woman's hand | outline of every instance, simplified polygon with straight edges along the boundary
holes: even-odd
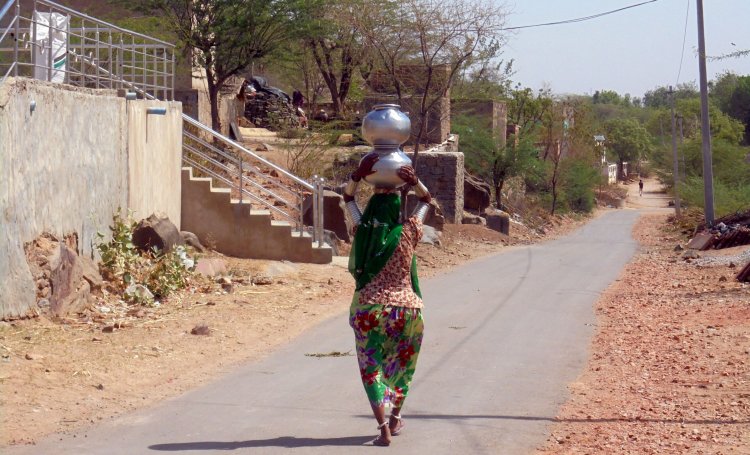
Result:
[[[418,178],[417,177],[414,169],[410,166],[402,166],[398,171],[398,175],[403,181],[412,186],[416,186],[418,182]]]
[[[361,161],[357,170],[351,174],[351,178],[353,181],[358,182],[363,178],[364,178],[376,172],[371,169],[379,159],[379,155],[375,152],[371,152],[364,157]]]

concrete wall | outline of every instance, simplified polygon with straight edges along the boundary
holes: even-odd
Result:
[[[128,207],[133,210],[135,219],[146,218],[157,210],[165,213],[173,223],[180,227],[181,213],[181,197],[180,192],[182,149],[182,129],[181,106],[179,102],[141,101],[128,103]],[[147,114],[148,107],[167,107],[167,115]]]
[[[180,184],[179,163],[167,173],[162,165],[154,167],[134,165],[130,172],[128,162],[128,109],[145,109],[141,101],[127,102],[110,91],[82,89],[26,79],[9,79],[0,88],[0,212],[0,318],[24,316],[35,308],[35,285],[27,264],[23,246],[46,231],[61,238],[68,234],[77,233],[79,254],[94,256],[96,232],[108,233],[114,212],[120,207],[127,208],[129,181],[143,182],[159,178],[159,184],[151,188],[155,192],[169,192],[173,194],[154,202],[138,196],[139,212],[153,209],[178,214],[173,220],[180,222]],[[164,146],[170,148],[169,157],[179,145],[155,138],[164,132],[150,128],[148,145],[135,134],[133,144],[133,156],[160,155]],[[169,113],[179,115],[179,103],[169,103]],[[37,103],[33,113],[30,107],[33,100]]]

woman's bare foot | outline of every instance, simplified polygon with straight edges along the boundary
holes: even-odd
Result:
[[[372,441],[372,444],[376,446],[389,446],[391,442],[391,434],[389,426],[385,423],[380,427],[381,434],[377,438]]]
[[[402,432],[404,425],[399,415],[397,418],[398,414],[391,414],[388,427],[392,436],[398,436]]]

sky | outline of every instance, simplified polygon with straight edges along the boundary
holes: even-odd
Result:
[[[510,35],[502,59],[514,59],[514,81],[533,88],[549,87],[556,94],[592,94],[597,90],[614,90],[621,94],[629,93],[635,97],[642,97],[645,92],[658,86],[675,85],[680,67],[686,12],[689,8],[684,56],[679,82],[699,82],[696,0],[658,0],[658,1],[585,22],[517,30]],[[706,53],[710,56],[750,49],[750,0],[704,0],[704,9]],[[505,4],[511,12],[507,19],[507,27],[557,21],[591,15],[639,3],[644,0],[508,0]],[[708,80],[727,70],[743,75],[750,75],[750,56],[742,58],[707,62]]]

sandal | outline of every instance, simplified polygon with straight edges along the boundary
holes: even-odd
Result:
[[[390,445],[390,441],[386,441],[382,439],[382,435],[380,435],[372,441],[373,446],[387,447]],[[381,430],[388,425],[389,421],[387,420],[380,424],[379,424],[377,428],[379,431]]]
[[[400,435],[403,430],[405,426],[400,415],[392,414],[391,413],[391,418],[397,419],[398,423],[398,427],[394,430],[391,431],[391,436],[396,436]]]

